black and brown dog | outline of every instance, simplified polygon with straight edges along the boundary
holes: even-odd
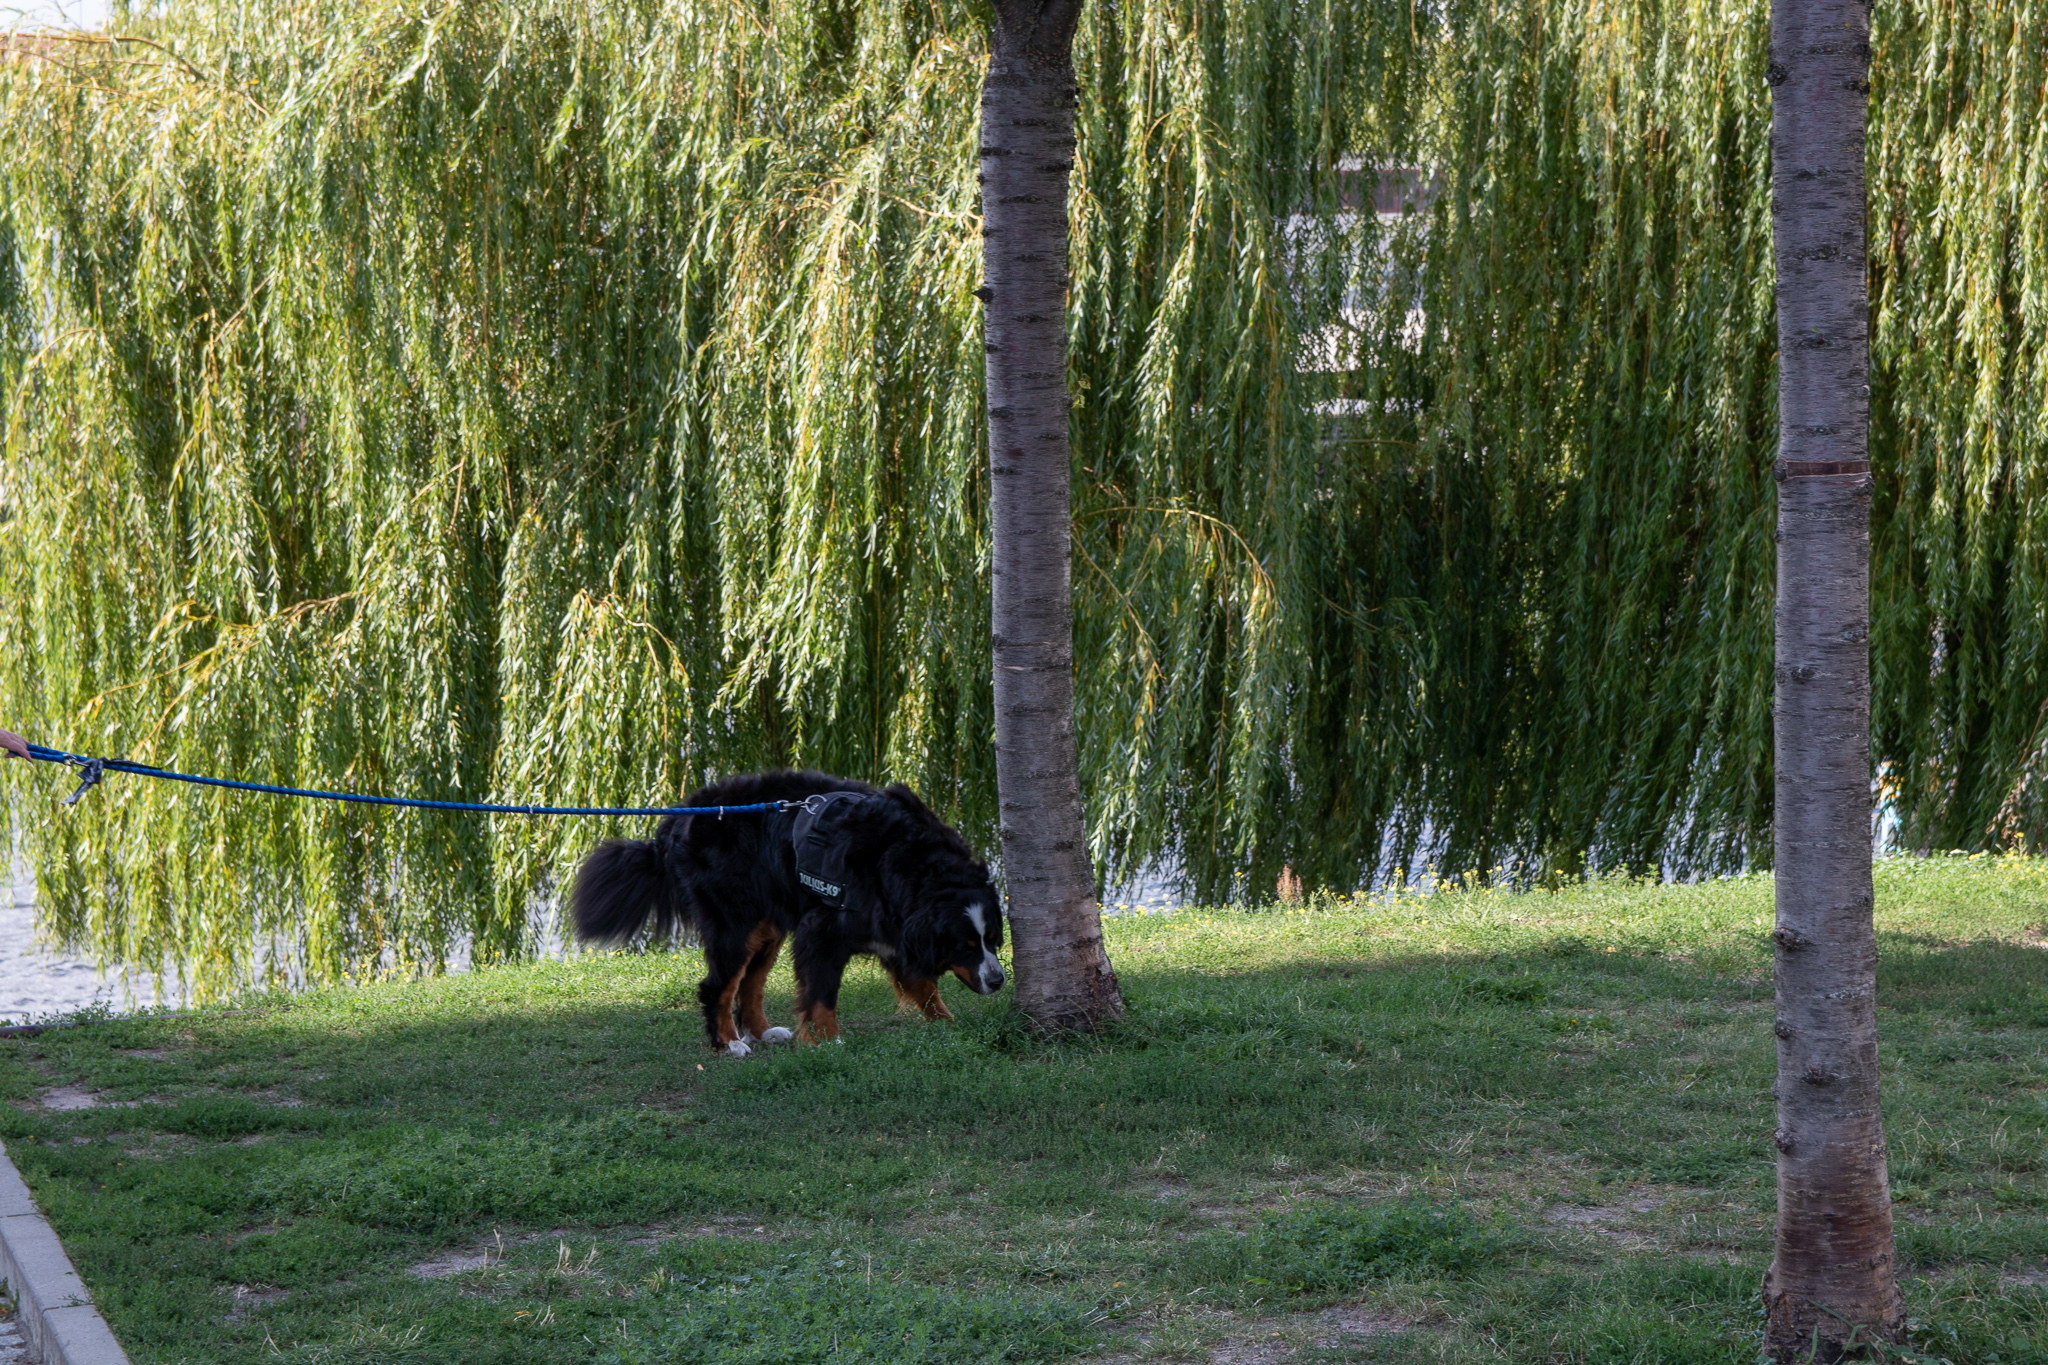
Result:
[[[753,1041],[788,1041],[791,1031],[768,1026],[762,988],[786,938],[791,939],[800,1036],[807,1041],[838,1039],[836,1008],[843,971],[853,954],[872,954],[880,960],[901,1000],[934,1019],[952,1017],[939,994],[936,978],[950,971],[979,995],[1003,986],[1001,905],[986,868],[961,837],[904,785],[883,788],[811,771],[783,771],[729,778],[692,793],[684,803],[697,808],[801,801],[802,808],[775,812],[664,816],[652,840],[606,842],[585,860],[570,895],[577,938],[613,944],[633,938],[651,920],[657,937],[688,927],[703,945],[708,972],[699,990],[711,1046],[744,1057]]]

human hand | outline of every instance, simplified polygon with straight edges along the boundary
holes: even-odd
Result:
[[[27,743],[21,736],[0,728],[0,748],[25,760],[32,759]]]

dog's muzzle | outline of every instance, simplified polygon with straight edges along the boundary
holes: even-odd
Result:
[[[992,952],[984,948],[984,958],[970,985],[978,994],[990,994],[998,990],[1005,984],[1006,976],[1001,963]]]

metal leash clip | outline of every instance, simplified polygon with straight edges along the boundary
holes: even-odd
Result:
[[[80,785],[62,804],[67,807],[75,806],[88,790],[100,782],[104,769],[104,762],[101,758],[95,757],[80,761],[74,765],[80,775]]]

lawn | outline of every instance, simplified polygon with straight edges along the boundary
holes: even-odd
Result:
[[[1554,893],[1477,891],[1308,906],[1121,916],[1107,926],[1131,1014],[1110,1036],[1047,1046],[1014,1029],[1007,1002],[952,991],[953,1025],[900,1015],[880,974],[857,967],[842,1005],[845,1046],[775,1049],[739,1062],[701,1048],[694,952],[604,956],[249,1003],[236,1009],[92,1022],[0,1047],[0,1132],[138,1365],[252,1361],[790,1365],[1072,1361],[1753,1362],[1772,1211],[1769,880],[1748,877],[1689,887],[1603,881]],[[2048,1054],[2048,861],[1953,858],[1880,863],[1881,1021],[1900,1253],[1920,1346],[1954,1362],[2048,1361]],[[779,972],[770,1011],[788,1014],[791,986]]]

